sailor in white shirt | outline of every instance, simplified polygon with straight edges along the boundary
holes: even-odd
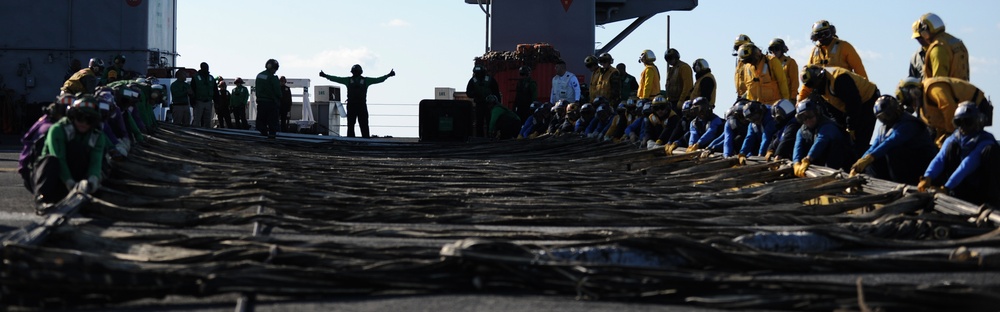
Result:
[[[552,78],[552,88],[550,96],[550,103],[555,103],[560,100],[565,100],[572,103],[577,103],[580,99],[580,84],[576,75],[566,70],[566,63],[561,60],[555,63],[555,69],[557,74]]]

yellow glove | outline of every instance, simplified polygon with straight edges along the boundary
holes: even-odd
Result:
[[[533,132],[535,133],[530,134],[528,138],[531,139],[537,138],[539,135],[539,133],[537,132]]]
[[[698,148],[698,144],[696,143],[690,146],[686,149],[686,152],[690,153],[696,151]]]
[[[935,143],[939,149],[941,148],[944,142],[950,134],[942,134],[936,139]]]
[[[860,159],[852,166],[850,175],[853,176],[863,171],[875,161],[874,157],[869,154]]]
[[[746,164],[747,156],[741,153],[737,156],[739,166],[745,166]]]
[[[774,155],[774,150],[768,150],[765,155],[764,157],[766,161],[770,161]]]
[[[663,141],[658,139],[658,140],[655,141],[655,145],[663,145],[664,143]]]
[[[806,157],[799,162],[794,165],[793,167],[795,176],[802,178],[806,176],[806,171],[807,171],[811,161],[808,157]]]
[[[666,155],[670,156],[675,149],[677,148],[677,144],[675,143],[668,143],[664,148]]]
[[[925,177],[921,177],[917,187],[919,192],[925,192],[929,190],[929,189],[933,187],[931,183],[931,178],[924,176]]]

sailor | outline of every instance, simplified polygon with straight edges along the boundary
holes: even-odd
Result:
[[[547,131],[545,132],[548,134],[557,134],[565,121],[567,117],[567,101],[563,100],[559,100],[553,105],[551,109],[552,116],[550,119]]]
[[[694,83],[694,77],[692,68],[689,64],[680,60],[679,50],[671,48],[665,54],[665,59],[668,65],[667,76],[667,80],[665,84],[666,94],[666,99],[671,110],[679,114],[683,102],[691,99],[692,87]]]
[[[621,98],[622,84],[621,74],[616,67],[612,66],[614,59],[610,54],[605,52],[600,54],[597,59],[600,67],[597,71],[598,79],[592,81],[590,92],[592,100],[600,96],[606,98],[607,103],[617,103]]]
[[[781,63],[778,59],[766,57],[757,46],[751,43],[739,47],[738,56],[743,65],[739,67],[738,81],[736,87],[739,94],[744,98],[750,101],[756,101],[764,103],[772,103],[784,98],[789,99],[788,81]]]
[[[734,79],[735,85],[740,85],[741,80],[740,76],[742,71],[740,70],[742,63],[738,55],[738,51],[739,47],[743,45],[748,43],[753,44],[752,40],[745,34],[740,34],[734,41],[733,49],[732,50],[732,54],[735,58],[735,62]],[[742,94],[739,93],[739,89],[737,89],[737,97],[742,97]]]
[[[102,78],[100,84],[104,85],[120,80],[126,79],[125,74],[123,67],[126,61],[125,55],[118,54],[120,55],[115,56],[112,62],[112,66],[108,67],[102,74]]]
[[[99,80],[98,75],[103,74],[104,61],[97,58],[91,58],[89,62],[88,68],[81,69],[69,77],[61,88],[62,94],[77,94],[81,93],[88,94],[94,94],[96,88],[99,84]]]
[[[666,155],[671,155],[676,148],[681,147],[687,147],[687,144],[690,134],[691,123],[696,120],[700,111],[693,103],[693,100],[687,100],[682,105],[680,123],[674,130],[670,137],[663,140],[664,148]],[[699,97],[703,99],[707,101],[707,98]],[[662,144],[659,141],[658,144]]]
[[[927,191],[935,186],[940,186],[939,190],[977,205],[986,203],[1000,208],[1000,184],[1000,156],[996,151],[1000,147],[992,134],[983,130],[985,117],[975,103],[966,101],[960,104],[953,119],[957,131],[946,139],[941,149],[930,163],[920,180],[917,188],[922,192]]]
[[[44,144],[49,128],[64,117],[67,109],[77,98],[73,95],[59,95],[54,103],[49,104],[44,110],[44,115],[39,118],[24,135],[21,140],[23,147],[19,157],[18,168],[18,172],[22,177],[25,186],[29,191],[33,191],[33,182],[31,178],[32,170]]]
[[[765,160],[791,159],[797,137],[798,130],[800,129],[801,125],[795,117],[795,105],[791,101],[783,100],[774,104],[771,108],[771,117],[775,120],[777,130],[765,155]]]
[[[265,62],[265,70],[259,73],[255,79],[255,84],[257,103],[257,112],[256,127],[262,136],[266,136],[270,139],[275,139],[279,124],[279,104],[281,100],[280,80],[275,74],[280,67],[279,62],[274,59],[270,59]],[[353,123],[349,117],[349,132],[353,133]],[[321,70],[320,76],[324,76]]]
[[[759,102],[751,101],[743,108],[742,114],[749,124],[747,128],[747,133],[738,156],[740,165],[746,164],[746,156],[764,156],[777,130],[777,125],[770,113],[770,107]]]
[[[642,127],[640,133],[640,147],[647,147],[651,148],[657,145],[656,141],[668,126],[676,126],[680,117],[671,110],[669,101],[663,96],[656,96],[650,105],[650,113],[647,117],[643,119]]]
[[[534,111],[525,121],[523,124],[520,132],[518,138],[534,138],[547,132],[547,130],[553,115],[552,108],[554,104],[548,103],[541,103],[536,101],[531,107]]]
[[[637,93],[638,98],[642,100],[651,100],[655,97],[660,94],[659,86],[660,84],[660,78],[658,69],[654,63],[656,59],[655,54],[650,50],[644,50],[641,54],[639,60],[640,63],[644,64],[644,68],[640,75],[639,81],[639,85]]]
[[[289,124],[291,116],[291,110],[293,102],[291,89],[288,85],[287,80],[285,76],[280,76],[279,81],[281,85],[281,100],[279,104],[279,131],[284,132],[289,132],[288,124]]]
[[[851,175],[863,172],[877,178],[907,184],[916,184],[919,180],[922,168],[926,168],[928,164],[938,151],[926,129],[926,125],[920,120],[912,115],[904,113],[896,98],[888,95],[881,95],[875,103],[874,110],[876,117],[883,125],[870,148],[851,168]]]
[[[711,71],[708,62],[704,59],[699,58],[693,63],[692,68],[695,74],[695,81],[692,87],[690,95],[691,98],[703,97],[708,100],[710,105],[714,108],[715,107],[716,93],[717,87],[715,78]]]
[[[490,94],[486,100],[491,106],[488,128],[489,137],[500,140],[513,139],[517,137],[519,128],[521,124],[521,120],[514,112],[502,105],[496,96]]]
[[[566,70],[566,63],[561,60],[557,60],[554,65],[555,74],[552,78],[552,88],[549,101],[553,103],[563,100],[569,103],[579,102],[581,93],[579,80],[576,75]]]
[[[176,73],[176,80],[170,85],[170,89],[172,102],[170,106],[172,114],[173,123],[182,126],[189,126],[191,123],[191,118],[190,97],[193,93],[190,85],[186,82],[187,74],[184,70],[178,70]]]
[[[706,149],[708,153],[703,153],[702,157],[706,157],[715,152],[721,151],[724,157],[730,157],[738,155],[740,149],[747,136],[747,131],[749,124],[744,116],[744,108],[750,103],[745,99],[738,99],[725,114],[722,118],[723,121],[722,134],[715,138]]]
[[[595,105],[591,103],[584,103],[580,108],[580,117],[577,121],[574,127],[574,133],[578,133],[585,134],[586,129],[588,129],[591,123],[594,122],[596,111]]]
[[[770,58],[776,59],[780,61],[785,74],[788,85],[787,89],[789,93],[789,97],[787,99],[794,102],[797,98],[799,86],[798,73],[799,68],[796,61],[785,53],[789,51],[783,39],[779,38],[773,38],[769,44],[768,49],[770,53]]]
[[[89,95],[84,95],[75,100],[67,112],[67,116],[50,127],[45,143],[33,175],[35,200],[40,206],[57,202],[65,197],[71,189],[86,193],[94,193],[99,187],[107,140],[103,133],[98,129],[101,121],[97,99]]]
[[[940,148],[944,141],[957,128],[948,120],[953,120],[958,104],[964,101],[970,101],[978,105],[977,109],[985,114],[986,118],[985,123],[986,127],[992,125],[992,106],[981,89],[967,81],[949,77],[937,77],[920,80],[916,78],[908,77],[901,81],[896,93],[897,98],[902,106],[908,111],[915,112],[930,128],[936,143]]]
[[[605,134],[610,127],[615,114],[608,103],[606,99],[602,97],[597,97],[593,103],[596,107],[595,116],[583,133],[590,138],[603,138]]]
[[[880,93],[876,85],[863,77],[846,69],[838,67],[822,67],[815,65],[807,65],[803,69],[801,77],[803,85],[810,89],[815,96],[822,96],[827,113],[831,114],[836,122],[846,129],[855,147],[855,155],[859,155],[867,150],[875,125],[875,117],[873,113],[874,103]]]
[[[968,51],[962,40],[945,31],[945,25],[939,16],[933,13],[925,13],[914,24],[913,38],[919,42],[924,52],[923,65],[921,72],[924,79],[936,77],[952,77],[968,81],[970,68]]]
[[[867,73],[859,55],[851,43],[840,39],[837,35],[835,26],[825,20],[820,20],[813,24],[810,38],[815,44],[810,55],[807,65],[815,65],[821,67],[840,67],[852,72],[868,80]],[[803,85],[796,100],[800,101],[808,97],[811,92],[809,86]]]
[[[695,120],[690,125],[690,135],[686,152],[690,153],[696,151],[700,148],[709,146],[713,140],[722,134],[725,122],[720,117],[715,114],[707,100],[703,98],[697,98],[692,101],[693,108],[699,113]]]
[[[194,97],[194,101],[191,107],[193,111],[192,126],[206,128],[210,128],[212,123],[214,112],[213,106],[214,106],[213,100],[218,96],[218,92],[216,79],[209,73],[209,65],[205,62],[200,63],[200,69],[192,78],[191,87]]]
[[[231,99],[231,93],[228,89],[226,82],[221,77],[218,80],[218,96],[214,99],[215,111],[217,116],[219,128],[233,128],[232,115],[229,106]]]
[[[233,83],[237,86],[233,89],[229,104],[229,108],[234,117],[234,125],[236,129],[242,129],[244,130],[249,129],[246,110],[250,94],[248,88],[244,87],[245,83],[241,77],[237,77]]]
[[[630,98],[635,96],[638,89],[638,82],[634,76],[626,72],[626,65],[623,63],[619,63],[616,65],[616,69],[619,73],[621,78],[620,87],[621,85],[621,90],[619,94],[622,101],[625,101]]]
[[[480,137],[487,137],[488,121],[492,105],[485,100],[489,95],[493,95],[500,99],[500,92],[498,83],[493,77],[487,74],[484,66],[476,64],[473,69],[473,77],[467,82],[466,91],[467,96],[473,100],[475,113],[474,128],[474,135]],[[353,119],[358,118],[362,123],[363,136],[367,137],[367,110],[365,107],[364,114],[364,119],[354,115],[355,118],[348,117],[348,136],[353,138]],[[361,107],[357,107],[356,111],[360,111]],[[347,113],[350,115],[350,106]],[[325,75],[321,71],[321,76]]]
[[[856,159],[846,132],[838,124],[821,113],[820,105],[815,99],[807,98],[796,105],[796,118],[802,125],[798,132],[792,157],[794,174],[799,177],[803,177],[811,164],[815,164],[837,169],[847,169]]]
[[[531,76],[531,66],[524,65],[519,68],[519,74],[521,78],[518,80],[515,91],[514,104],[514,109],[520,118],[526,120],[536,111],[531,106],[535,103],[538,98],[538,88],[537,83]]]

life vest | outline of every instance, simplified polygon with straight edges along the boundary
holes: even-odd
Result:
[[[743,69],[744,73],[743,78],[743,83],[746,87],[746,98],[751,101],[758,101],[764,103],[772,103],[781,99],[781,94],[779,89],[778,80],[772,76],[774,70],[784,70],[771,68],[771,65],[767,57],[762,57],[756,66],[751,66],[751,64],[744,64]]]
[[[828,78],[829,92],[823,95],[824,99],[832,106],[841,112],[846,113],[846,104],[859,105],[868,101],[877,94],[875,94],[877,89],[876,85],[870,82],[863,77],[855,73],[844,68],[836,67],[827,67],[826,70],[830,76]],[[842,75],[848,75],[854,82],[861,96],[861,103],[845,103],[838,97],[834,85],[835,81]]]
[[[951,50],[950,70],[947,76],[962,79],[968,81],[970,76],[969,57],[968,51],[962,40],[951,35],[943,31],[928,47],[925,51],[930,51],[935,48],[939,47]],[[930,74],[931,58],[924,56],[923,74],[925,75]]]
[[[81,93],[86,91],[81,79],[87,76],[93,76],[96,74],[89,68],[85,68],[80,70],[75,73],[68,79],[64,83],[61,90],[71,93]],[[94,92],[91,89],[90,92]]]
[[[948,85],[952,91],[954,103],[953,109],[957,109],[957,105],[965,101],[971,101],[977,104],[978,109],[986,116],[986,122],[985,126],[992,126],[992,117],[993,107],[984,94],[979,88],[967,81],[958,78],[946,77],[935,77],[922,80],[924,91],[924,107],[921,107],[921,118],[930,125],[932,121],[928,121],[923,111],[926,109],[930,99],[927,92],[932,85],[943,83]],[[940,104],[934,103],[939,108]],[[942,121],[950,123],[952,121]]]
[[[780,61],[785,72],[788,84],[789,100],[794,102],[797,97],[799,86],[798,68],[797,63],[792,57],[786,55],[786,56],[777,59]],[[771,103],[765,103],[770,105]]]
[[[690,91],[684,89],[685,82],[690,80],[692,71],[691,67],[686,63],[681,61],[677,61],[677,65],[669,67],[667,90],[667,99],[674,102],[678,105],[689,99],[690,95],[685,96],[684,91]]]
[[[709,72],[702,76],[697,79],[692,87],[691,96],[689,96],[693,99],[702,95],[697,92],[700,92],[701,87],[701,83],[709,79],[712,81],[717,83],[713,74]],[[710,105],[714,107],[716,98],[717,85],[716,83],[716,88],[713,88],[712,92],[709,98],[708,98]]]
[[[615,101],[618,99],[610,99],[611,95],[611,85],[612,81],[611,78],[618,72],[616,68],[602,68],[594,72],[590,92],[592,100],[598,96],[608,97],[610,100]]]

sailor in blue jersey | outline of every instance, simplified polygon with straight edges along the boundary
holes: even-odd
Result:
[[[851,175],[864,172],[876,178],[909,184],[916,184],[921,176],[923,170],[938,151],[928,131],[925,123],[916,117],[905,113],[896,98],[888,95],[882,95],[876,101],[874,107],[875,116],[883,125],[876,135],[874,142],[865,154],[851,168]]]
[[[996,151],[1000,147],[992,134],[983,130],[985,118],[974,102],[967,101],[961,103],[957,109],[953,121],[958,130],[946,139],[941,149],[930,163],[919,182],[918,189],[923,192],[938,185],[941,191],[975,204],[989,204],[1000,208],[1000,177],[998,165],[1000,156]]]
[[[780,101],[771,107],[771,114],[776,123],[777,130],[764,156],[766,160],[791,159],[794,147],[797,137],[797,133],[802,124],[795,118],[795,105],[790,101]]]
[[[794,163],[794,172],[796,176],[803,177],[811,163],[837,169],[847,169],[856,159],[853,152],[851,142],[845,130],[828,117],[822,114],[819,109],[819,103],[810,97],[798,103],[796,110],[796,117],[802,124],[798,132],[792,159]]]

